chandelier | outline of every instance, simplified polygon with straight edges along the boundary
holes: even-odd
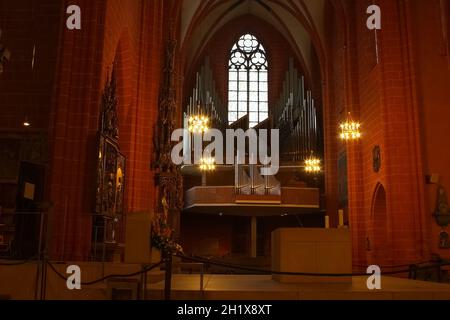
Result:
[[[215,159],[213,158],[202,158],[200,161],[200,167],[199,165],[200,170],[205,172],[208,171],[214,171],[216,168],[215,163]]]
[[[189,104],[187,108],[188,130],[190,133],[197,134],[202,134],[208,131],[210,127],[212,121],[210,116],[213,116],[213,112],[214,106],[212,99],[208,91],[204,97],[200,89],[202,81],[199,73],[197,73],[196,78],[196,85],[193,91],[193,95],[190,99]]]
[[[210,123],[209,117],[206,116],[201,114],[196,114],[198,115],[190,115],[188,121],[188,128],[189,132],[194,133],[203,133],[209,130],[209,121]]]
[[[351,114],[349,113],[347,118],[345,122],[340,124],[340,139],[344,141],[360,140],[358,139],[360,139],[362,135],[360,130],[362,125],[358,122],[356,122],[351,118]]]
[[[312,156],[311,157],[305,160],[305,165],[304,163],[305,171],[308,173],[319,173],[322,171],[321,164],[321,160]]]

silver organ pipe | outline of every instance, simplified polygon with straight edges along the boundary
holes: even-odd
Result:
[[[295,69],[293,59],[290,59],[289,68],[286,74],[282,92],[276,106],[272,113],[274,117],[274,127],[280,129],[281,152],[284,161],[293,161],[297,162],[306,159],[313,151],[320,154],[322,149],[320,138],[320,131],[317,118],[318,114],[311,90],[306,90],[304,77],[299,75],[299,72]]]
[[[188,105],[185,112],[189,115],[201,114],[209,117],[211,121],[210,125],[216,129],[223,130],[227,127],[228,121],[227,106],[222,101],[216,88],[216,84],[210,64],[209,58],[206,58],[204,64],[196,74],[195,85],[192,91],[192,94],[188,101]]]

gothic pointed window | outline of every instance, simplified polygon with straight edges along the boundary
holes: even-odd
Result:
[[[268,118],[268,63],[265,50],[255,36],[247,34],[242,36],[232,48],[229,63],[229,87],[228,110],[229,123],[230,125],[248,114],[250,127],[251,129]]]

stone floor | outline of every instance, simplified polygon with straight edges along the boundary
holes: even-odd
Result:
[[[283,284],[273,281],[270,276],[236,275],[204,275],[204,290],[200,291],[200,275],[174,274],[172,284],[172,299],[177,300],[353,300],[357,299],[374,300],[378,299],[389,300],[409,300],[413,299],[430,300],[450,300],[450,284],[443,284],[388,277],[382,277],[382,291],[369,291],[366,286],[367,277],[355,277],[349,283]],[[25,300],[35,299],[36,288],[37,263],[31,262],[22,265],[12,266],[0,266],[0,299]],[[46,284],[46,299],[51,300],[109,300],[107,283],[101,283],[91,286],[85,286],[80,290],[68,290],[65,283],[54,272],[49,269]],[[148,275],[147,294],[147,299],[163,299],[164,274],[158,270]],[[85,262],[79,264],[83,271],[83,277],[84,281],[102,278],[103,264]],[[142,266],[138,265],[116,264],[105,264],[104,274],[128,274],[141,270]],[[63,275],[68,264],[55,264],[55,268]]]
[[[370,291],[366,285],[367,277],[354,277],[350,283],[284,284],[273,281],[270,276],[253,276],[215,275],[205,275],[203,292],[200,291],[200,275],[174,275],[172,284],[173,292],[172,298],[180,300],[186,299],[191,300],[203,299],[208,300],[362,300],[409,300],[413,299],[428,300],[450,300],[450,285],[387,277],[382,277],[382,290],[376,291]],[[149,297],[155,299],[161,299],[163,294],[164,282],[160,282],[149,286]]]

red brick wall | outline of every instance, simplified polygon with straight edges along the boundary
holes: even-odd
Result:
[[[187,214],[182,216],[182,222],[181,243],[185,252],[189,254],[203,255],[208,254],[223,256],[231,253],[232,249],[233,229],[237,220],[244,224],[245,218],[235,219],[232,217],[226,217],[198,215]],[[247,244],[245,242],[243,250],[247,249]]]
[[[450,195],[450,149],[448,139],[449,133],[450,113],[449,109],[450,93],[449,87],[450,79],[450,58],[448,50],[449,46],[450,24],[449,4],[446,0],[447,8],[440,6],[440,1],[424,1],[416,0],[411,2],[410,20],[411,28],[410,38],[414,47],[414,57],[415,79],[417,86],[417,96],[419,112],[418,117],[420,124],[416,129],[420,135],[422,149],[423,171],[422,182],[425,180],[424,176],[430,174],[440,174],[440,183]],[[450,259],[450,251],[438,249],[439,241],[439,235],[442,230],[437,224],[431,214],[436,211],[437,185],[426,185],[424,189],[425,201],[425,218],[422,222],[428,232],[427,239],[430,251],[439,254],[446,259]],[[447,37],[444,31],[447,26]],[[448,227],[443,230],[450,231]],[[447,21],[445,26],[445,16]]]
[[[53,134],[51,187],[50,198],[54,204],[51,226],[51,253],[53,257],[61,259],[87,259],[90,252],[91,243],[92,203],[95,192],[95,165],[92,156],[95,155],[96,133],[98,129],[101,93],[114,62],[116,62],[118,83],[121,147],[127,159],[126,211],[148,211],[150,215],[154,200],[154,189],[152,181],[151,163],[152,135],[157,113],[161,68],[163,21],[163,1],[90,1],[81,0],[70,3],[80,5],[82,13],[82,31],[64,31],[60,49],[60,56],[55,100],[53,107],[53,121],[51,129]]]
[[[152,198],[154,190],[151,171],[149,170],[152,158],[152,137],[155,123],[157,119],[158,102],[162,70],[163,28],[163,3],[159,1],[110,1],[107,8],[105,28],[104,55],[104,65],[111,65],[116,59],[117,65],[120,103],[119,107],[120,117],[119,124],[121,132],[121,147],[127,158],[128,183],[127,188],[127,205],[130,212],[150,209],[153,205]]]
[[[424,211],[424,174],[422,168],[422,156],[428,159],[428,151],[424,153],[422,146],[420,124],[433,131],[437,129],[431,122],[439,118],[438,123],[445,118],[441,108],[437,107],[434,114],[427,119],[417,116],[422,96],[416,94],[416,67],[413,53],[417,40],[410,36],[415,22],[409,15],[410,6],[404,1],[379,1],[382,11],[382,30],[378,32],[379,63],[377,65],[374,53],[375,33],[366,28],[366,12],[367,4],[363,1],[341,2],[345,16],[338,14],[339,6],[328,6],[327,44],[328,48],[328,78],[325,98],[325,114],[327,185],[328,208],[336,208],[335,189],[337,178],[335,165],[337,154],[346,150],[348,155],[349,220],[351,224],[355,266],[369,262],[384,265],[409,263],[429,258],[427,235],[429,228],[427,215],[429,210]],[[344,119],[348,110],[363,124],[363,137],[361,142],[345,144],[335,142],[338,123]],[[379,173],[374,172],[372,166],[372,150],[377,145],[381,147],[382,157],[382,167]],[[386,192],[386,215],[382,211],[376,197],[377,187],[382,185]],[[444,88],[434,88],[441,91],[437,98],[430,93],[429,100],[430,105],[437,99],[446,99]],[[421,66],[430,60],[422,51]],[[424,50],[429,46],[425,40],[420,47]],[[443,152],[435,145],[436,154]],[[435,19],[425,19],[429,25]],[[435,65],[436,69],[443,69],[443,65]],[[442,76],[448,76],[448,71],[442,71]],[[442,164],[439,172],[446,172]],[[366,251],[369,243],[372,251]],[[420,1],[413,2],[416,7]]]
[[[345,95],[343,86],[344,82],[343,54],[345,46],[345,36],[344,22],[340,16],[336,13],[336,8],[327,2],[325,7],[326,23],[325,27],[326,33],[327,52],[328,62],[323,68],[327,77],[324,81],[324,113],[323,117],[324,129],[324,149],[325,153],[324,158],[324,163],[326,194],[326,209],[331,221],[331,225],[337,225],[338,195],[338,155],[342,150],[337,141],[337,124],[339,120],[339,116],[345,105],[344,98]]]
[[[391,241],[390,249],[390,255],[394,264],[411,262],[428,258],[424,234],[427,227],[422,223],[425,216],[423,204],[423,183],[424,179],[422,172],[421,147],[419,137],[417,110],[416,89],[413,77],[414,71],[411,58],[411,44],[408,33],[412,26],[408,20],[408,7],[405,1],[394,1],[379,1],[383,12],[384,26],[380,33],[381,91],[381,119],[383,127],[384,144],[382,148],[385,169],[380,179],[384,179],[387,196],[388,220],[388,236]]]

